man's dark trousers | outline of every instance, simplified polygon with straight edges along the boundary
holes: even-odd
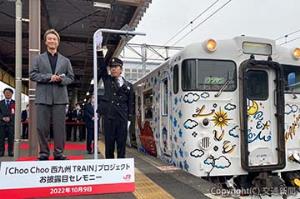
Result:
[[[62,157],[65,143],[65,104],[57,105],[51,105],[37,104],[37,130],[40,147],[40,158],[41,156],[45,157],[49,157],[50,153],[50,151],[48,145],[48,138],[50,130],[50,118],[52,118],[53,127],[54,141],[54,145],[55,147],[53,155],[56,157]]]
[[[8,154],[13,154],[14,137],[14,126],[4,124],[0,126],[0,156],[3,156],[5,151],[5,138],[7,134],[8,140]]]
[[[114,155],[115,143],[117,144],[117,158],[125,158],[126,141],[127,137],[127,121],[125,121],[119,118],[115,118],[117,119],[104,119],[104,123],[105,141],[105,155],[107,159],[113,159]]]

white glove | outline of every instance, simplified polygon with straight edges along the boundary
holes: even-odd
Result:
[[[95,42],[97,51],[100,51],[102,48],[102,43],[103,39],[102,34],[100,31],[95,37],[95,41],[93,42]]]
[[[128,132],[130,127],[131,122],[129,120],[128,122],[128,127],[127,125]]]

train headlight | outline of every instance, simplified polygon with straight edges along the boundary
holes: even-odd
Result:
[[[300,179],[297,178],[293,180],[294,184],[298,187],[300,187]]]
[[[295,48],[293,52],[293,55],[295,59],[299,59],[300,57],[300,48]]]
[[[209,39],[208,41],[207,39],[206,45],[207,51],[212,52],[214,52],[216,50],[217,46],[217,42],[213,39]]]

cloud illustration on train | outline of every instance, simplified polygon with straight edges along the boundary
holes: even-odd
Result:
[[[209,97],[210,96],[208,92],[203,92],[201,95],[201,97],[205,99]]]
[[[299,110],[297,109],[299,109],[297,105],[293,105],[287,104],[285,106],[285,114],[290,115],[288,114],[295,113]]]
[[[228,168],[231,164],[231,163],[225,156],[221,156],[217,158],[212,157],[214,156],[210,156],[203,162],[208,165],[212,165],[214,167],[219,169],[223,169]]]
[[[184,102],[187,103],[192,103],[198,101],[200,97],[198,94],[194,93],[189,93],[185,95],[183,99]]]
[[[227,104],[226,104],[224,108],[226,108],[224,109],[230,111],[236,109],[236,105],[229,103]]]
[[[191,152],[190,153],[191,156],[197,158],[201,157],[205,154],[204,153],[203,151],[199,149],[196,149]]]
[[[231,129],[229,131],[229,135],[233,137],[238,138],[239,137],[237,129],[238,127],[238,125],[235,126]]]
[[[184,127],[187,129],[192,129],[198,125],[198,123],[196,121],[189,119],[184,123]]]

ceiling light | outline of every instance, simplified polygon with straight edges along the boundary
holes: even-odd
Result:
[[[96,2],[94,2],[94,7],[104,8],[111,9],[111,4]]]

